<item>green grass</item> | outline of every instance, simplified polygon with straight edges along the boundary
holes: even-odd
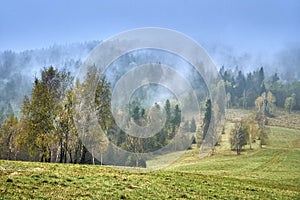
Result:
[[[248,150],[238,156],[231,154],[221,146],[217,148],[215,155],[199,160],[197,149],[193,149],[185,152],[181,158],[165,169],[148,173],[130,173],[103,166],[81,165],[46,163],[39,163],[8,161],[0,161],[0,199],[116,199],[300,199],[300,131],[281,127],[271,127],[271,133],[269,139],[269,145],[262,149]],[[148,163],[154,163],[162,162],[160,157]],[[232,124],[227,124],[229,130]],[[226,140],[226,134],[221,140]]]
[[[300,198],[300,158],[300,131],[286,128],[276,127],[271,127],[271,133],[269,139],[269,145],[262,149],[250,150],[242,153],[242,156],[224,156],[224,151],[218,152],[218,148],[215,155],[201,160],[194,159],[194,163],[192,164],[184,165],[184,158],[173,165],[175,166],[169,168],[170,171],[178,171],[188,173],[199,173],[217,177],[232,178],[240,180],[241,182],[248,181],[255,185],[259,185],[263,188],[268,187],[278,191],[281,190],[291,194],[295,194],[297,198]]]
[[[281,199],[296,199],[299,195],[299,190],[295,187],[288,186],[265,179],[260,180],[256,178],[248,179],[240,179],[226,175],[208,175],[201,171],[192,171],[196,169],[191,167],[190,171],[171,171],[165,170],[144,174],[132,174],[111,169],[107,167],[80,165],[47,164],[43,163],[28,163],[1,161],[1,178],[0,195],[2,199],[31,199],[33,198],[42,199],[125,199],[207,199],[211,198],[218,199],[272,199],[276,198]]]

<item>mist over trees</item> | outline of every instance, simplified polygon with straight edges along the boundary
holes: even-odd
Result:
[[[240,108],[249,109],[255,107],[263,105],[266,110],[267,114],[272,115],[275,107],[282,108],[292,108],[296,110],[300,110],[300,81],[282,82],[279,77],[279,74],[276,73],[268,77],[265,75],[265,71],[263,67],[253,71],[245,74],[243,71],[239,70],[235,71],[231,69],[226,69],[223,65],[220,70],[220,74],[222,77],[227,95],[227,108]]]
[[[130,116],[130,123],[126,126],[128,130],[132,128],[131,122],[141,126],[145,126],[157,116],[161,113],[166,112],[166,122],[162,130],[153,137],[145,138],[139,138],[128,135],[116,125],[110,110],[111,96],[111,88],[105,77],[98,77],[97,69],[93,67],[90,68],[85,81],[79,84],[78,80],[74,83],[71,73],[64,70],[58,70],[51,66],[42,70],[40,78],[35,78],[30,96],[24,95],[20,117],[16,117],[13,112],[9,117],[4,119],[0,129],[0,142],[1,148],[0,159],[17,160],[23,160],[47,162],[74,163],[102,163],[102,159],[112,156],[110,150],[111,146],[105,141],[105,137],[95,131],[91,125],[93,118],[92,113],[96,111],[97,121],[111,142],[125,150],[135,153],[139,153],[152,152],[170,143],[175,136],[181,122],[181,110],[178,104],[174,104],[167,100],[164,105],[155,104],[152,107],[144,108],[139,103],[134,101],[129,104]],[[109,159],[112,163],[105,164],[124,165],[146,167],[145,158],[135,157],[120,153],[121,160],[115,160]],[[90,99],[90,95],[85,92],[90,92],[89,85],[96,81],[96,86],[94,99]],[[184,144],[174,144],[171,148],[179,151],[185,149]],[[82,107],[79,114],[74,108],[75,101]],[[196,122],[193,119],[190,123],[191,127],[195,131]],[[101,159],[97,160],[95,154],[101,151]],[[74,98],[73,93],[80,93],[81,98]],[[95,99],[95,108],[89,105]],[[83,145],[82,140],[90,140]],[[81,124],[76,126],[76,122]],[[191,138],[186,138],[187,141]]]
[[[258,69],[259,67],[263,66],[265,70],[266,76],[269,77],[276,73],[277,73],[279,77],[281,82],[291,82],[300,80],[300,49],[299,44],[288,44],[284,47],[272,53],[272,51],[259,54],[255,54],[250,52],[239,51],[233,47],[227,46],[219,43],[214,45],[210,45],[206,47],[209,53],[214,60],[218,67],[225,66],[227,70],[228,68],[236,72],[242,70],[246,74],[253,71]]]
[[[96,77],[97,71],[90,72],[86,82],[80,83],[74,79],[76,73],[84,58],[99,42],[96,41],[82,44],[73,44],[62,46],[55,45],[49,48],[16,53],[11,51],[0,52],[0,159],[69,163],[100,163],[107,158],[122,157],[122,159],[110,160],[109,164],[146,167],[147,158],[130,156],[121,152],[111,151],[114,147],[95,133],[89,147],[83,145],[81,134],[87,134],[93,131],[88,125],[91,120],[89,107],[81,118],[74,117],[74,103],[73,93],[82,91],[88,87],[88,81],[98,80],[94,99],[98,122],[104,130],[109,141],[127,151],[138,153],[153,152],[171,143],[179,129],[189,133],[196,141],[199,147],[207,134],[210,122],[213,116],[212,103],[209,99],[204,99],[207,92],[202,78],[193,75],[193,71],[185,72],[192,81],[198,97],[202,98],[202,106],[205,111],[202,121],[196,121],[195,118],[183,119],[181,115],[182,108],[172,99],[146,106],[137,100],[148,95],[144,90],[137,94],[136,100],[127,105],[130,112],[130,122],[126,127],[129,131],[135,128],[131,123],[144,127],[150,120],[149,116],[165,112],[166,118],[164,126],[155,136],[148,138],[139,138],[128,135],[116,125],[110,110],[112,83],[108,82],[118,78],[112,70],[107,72],[110,77]],[[235,108],[256,110],[256,115],[237,123],[231,133],[231,148],[240,154],[245,143],[251,145],[254,139],[259,139],[261,146],[266,144],[268,133],[267,125],[269,117],[276,117],[278,108],[289,113],[300,110],[300,84],[299,77],[294,76],[289,79],[281,79],[288,74],[271,73],[268,68],[260,67],[250,71],[244,71],[238,68],[233,69],[222,66],[219,71],[222,78],[219,85],[224,85],[226,92],[226,105],[227,109]],[[117,65],[137,65],[130,56],[124,56]],[[191,139],[187,136],[181,144],[173,144],[172,149],[179,151],[185,149],[185,144]],[[76,127],[75,120],[82,120],[87,126]],[[101,152],[101,160],[96,160],[95,152]],[[184,101],[188,105],[189,97],[187,96]],[[96,147],[95,143],[101,143],[100,148]],[[148,58],[159,54],[148,54]],[[152,89],[150,96],[157,91]],[[281,55],[286,58],[290,56],[287,54]],[[183,71],[177,63],[177,68]],[[297,56],[293,62],[297,62]],[[290,65],[288,61],[283,63]],[[90,70],[96,70],[93,66]]]
[[[66,69],[71,72],[73,76],[74,76],[82,62],[88,54],[100,41],[91,41],[91,42],[67,44],[65,45],[54,45],[48,48],[32,50],[28,50],[20,52],[16,52],[9,50],[0,53],[0,124],[3,120],[3,118],[8,117],[13,112],[18,115],[19,115],[21,103],[24,95],[29,95],[31,90],[33,81],[36,76],[40,76],[40,73],[43,68],[51,66],[55,66],[61,69]]]

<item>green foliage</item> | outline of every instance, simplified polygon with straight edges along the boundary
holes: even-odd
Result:
[[[109,140],[126,149],[137,149],[133,152],[149,152],[160,148],[170,143],[175,136],[181,122],[181,108],[170,100],[166,100],[162,109],[158,104],[146,109],[142,107],[138,101],[134,101],[129,106],[131,121],[142,127],[147,125],[150,121],[149,114],[154,107],[165,110],[166,116],[166,124],[155,136],[139,141],[134,138],[128,138],[124,132],[117,127],[110,110],[111,86],[105,77],[100,77],[95,66],[90,67],[83,83],[77,82],[73,88],[73,77],[65,70],[59,71],[51,66],[41,71],[41,78],[35,78],[30,97],[25,95],[22,105],[20,119],[17,123],[18,133],[14,140],[18,153],[13,158],[28,160],[28,155],[31,154],[31,160],[58,162],[87,162],[87,157],[94,159],[95,155],[90,155],[79,139],[79,134],[91,134],[89,145],[93,152],[102,152],[108,149],[106,138],[99,134],[96,129],[89,126],[91,121],[97,118],[97,122],[107,135]],[[263,67],[245,75],[241,70],[226,70],[222,68],[220,72],[223,79],[217,87],[224,85],[227,93],[227,107],[233,107],[250,108],[256,105],[258,110],[257,118],[259,125],[258,133],[249,135],[249,142],[256,137],[260,138],[263,145],[268,135],[268,131],[265,126],[270,116],[275,116],[278,107],[286,107],[289,111],[298,109],[300,91],[298,82],[286,84],[279,81],[279,76],[275,74],[269,78],[265,76]],[[216,116],[213,112],[218,113],[217,107],[208,99],[202,126],[197,127],[194,119],[185,122],[184,129],[188,132],[196,132],[198,146],[207,134],[211,120]],[[0,106],[0,121],[6,118],[13,112],[11,104]],[[83,106],[81,118],[77,118],[73,108],[75,104]],[[73,115],[85,125],[78,130],[76,129]],[[75,93],[81,95],[82,99],[72,99]],[[212,123],[212,129],[215,134],[216,125]],[[5,140],[6,131],[0,139]],[[121,119],[123,114],[121,110],[118,114]],[[101,143],[99,149],[95,149],[98,143]],[[129,131],[131,126],[127,125]],[[96,117],[92,113],[96,113]],[[176,147],[173,149],[181,149]]]
[[[26,122],[27,124],[26,128],[27,136],[26,141],[32,145],[32,152],[39,151],[39,156],[41,161],[50,161],[51,157],[50,147],[52,144],[52,139],[54,139],[53,131],[54,129],[54,124],[53,124],[55,117],[55,103],[54,99],[51,95],[49,87],[46,83],[42,82],[36,78],[32,92],[32,97],[29,104]]]
[[[246,108],[253,107],[255,99],[260,96],[264,92],[266,92],[265,81],[266,83],[264,71],[263,66],[258,70],[249,73],[245,76],[241,70],[236,69],[236,71],[229,70],[225,70],[224,67],[220,69],[220,74],[223,79],[225,83],[225,87],[226,93],[230,95],[227,98],[227,108],[234,106],[240,108]]]
[[[284,85],[277,81],[278,82],[274,82],[269,85],[269,89],[274,95],[276,99],[276,106],[283,108],[284,107],[284,103],[286,96],[287,98],[288,92],[287,87],[284,86]]]
[[[110,109],[111,107],[111,87],[106,78],[103,76],[104,77],[100,77],[96,88],[95,97],[96,110],[98,119],[98,122],[103,130],[106,131],[107,131],[109,127],[113,124],[114,124],[114,120]]]
[[[3,123],[0,130],[0,159],[5,159],[9,160],[14,159],[16,158],[18,151],[17,138],[19,134],[18,119],[12,114],[10,117],[6,118],[6,119]]]
[[[137,124],[140,119],[140,108],[137,106],[135,106],[133,110],[133,112],[132,117],[135,122],[136,122]]]
[[[173,125],[176,127],[178,127],[180,125],[181,121],[181,111],[178,104],[176,104],[174,110],[174,115],[172,121]]]
[[[66,94],[66,98],[62,101],[62,105],[58,114],[55,120],[55,134],[58,139],[58,154],[56,162],[64,163],[71,162],[77,162],[75,161],[79,158],[75,158],[76,150],[78,147],[78,143],[79,141],[77,131],[73,117],[74,112],[73,105],[73,97],[72,99],[73,94],[71,90]]]
[[[76,95],[74,100],[77,106],[80,105],[79,107],[76,107],[74,115],[75,115],[75,119],[78,124],[77,130],[80,139],[83,140],[86,146],[82,146],[78,149],[81,149],[80,154],[80,162],[85,163],[87,157],[91,156],[91,163],[95,164],[96,153],[100,152],[100,157],[102,157],[102,153],[108,148],[108,141],[105,135],[111,125],[113,125],[112,115],[109,110],[110,110],[110,86],[105,78],[99,76],[96,66],[89,67],[85,78],[81,84],[77,81],[75,89]],[[102,130],[102,132],[99,128],[99,124]]]
[[[257,112],[259,112],[264,115],[271,117],[274,117],[276,109],[275,103],[276,101],[276,99],[270,90],[266,94],[265,92],[255,100],[255,105],[257,109]]]
[[[291,97],[287,97],[285,100],[284,106],[286,110],[290,113],[291,113],[293,109],[296,105],[296,97],[295,99],[296,95],[294,94],[293,93]]]
[[[72,96],[71,91],[73,78],[71,77],[69,72],[56,70],[52,66],[44,69],[41,73],[41,79],[35,78],[32,90],[31,97],[25,96],[23,101],[20,119],[20,122],[17,121],[18,130],[19,134],[15,138],[15,144],[21,153],[17,153],[22,156],[20,157],[15,156],[15,159],[28,159],[28,154],[30,154],[33,160],[48,161],[57,161],[56,158],[60,157],[60,161],[64,160],[66,163],[66,155],[72,155],[71,151],[69,151],[69,147],[74,146],[73,144],[68,145],[74,141],[75,135],[74,125],[72,121]]]
[[[245,121],[244,120],[240,122],[235,124],[234,128],[231,130],[230,137],[230,141],[231,149],[236,151],[238,156],[241,153],[242,149],[243,146],[247,144],[247,139],[249,138],[250,130],[249,124]]]
[[[272,116],[274,111],[276,107],[285,108],[285,102],[286,98],[290,97],[295,93],[295,104],[294,108],[299,111],[300,107],[300,81],[286,82],[281,82],[279,78],[279,74],[276,73],[270,77],[266,77],[263,67],[247,74],[243,74],[243,72],[237,69],[233,70],[227,69],[226,71],[223,66],[220,70],[220,74],[224,82],[224,84],[227,95],[226,102],[227,100],[227,108],[235,107],[238,108],[250,108],[256,106],[254,101],[264,93],[268,94],[270,91],[274,100],[269,107],[266,107],[270,113],[266,113]]]
[[[162,120],[160,118],[163,113],[162,109],[164,109],[166,113],[166,120],[164,125],[162,129],[152,137],[144,138],[134,137],[124,133],[122,134],[127,136],[124,141],[124,137],[120,142],[118,142],[118,146],[122,146],[127,150],[134,153],[139,153],[152,152],[157,150],[163,147],[171,141],[175,135],[175,134],[178,129],[181,122],[181,111],[178,105],[171,105],[170,100],[167,99],[164,108],[161,108],[159,104],[155,103],[152,107],[148,108],[147,110],[141,107],[139,102],[133,101],[129,106],[131,109],[131,120],[127,127],[127,132],[138,132],[140,128],[133,126],[133,123],[141,127],[146,126],[150,123],[159,123],[155,126],[161,126]],[[113,131],[120,133],[115,134],[114,138],[121,136],[120,131]],[[178,149],[175,146],[174,149]],[[181,147],[177,150],[182,149]],[[117,139],[112,139],[115,141]]]
[[[268,144],[268,140],[270,132],[270,129],[266,127],[260,127],[259,130],[258,134],[259,133],[258,137],[259,135],[260,144],[261,149],[263,145],[267,145]]]
[[[294,98],[295,102],[295,109],[300,110],[300,81],[296,82],[293,82],[291,86],[291,90],[290,95],[291,96]]]
[[[275,106],[276,100],[276,98],[275,97],[271,91],[269,91],[267,92],[266,101],[267,101],[266,110],[267,115],[271,117],[275,115],[276,109],[276,104]]]
[[[210,99],[209,98],[206,102],[206,108],[204,117],[202,127],[202,141],[205,138],[208,132],[212,116],[212,104]]]
[[[171,121],[171,105],[169,99],[167,99],[165,103],[165,107],[164,107],[166,114],[166,124],[169,124]]]
[[[196,122],[194,118],[192,118],[190,126],[190,130],[188,131],[192,132],[196,132],[197,127]]]

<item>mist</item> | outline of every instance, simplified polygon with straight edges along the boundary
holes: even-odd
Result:
[[[270,76],[276,73],[279,75],[281,82],[300,81],[300,45],[288,45],[281,49],[277,50],[270,49],[270,52],[254,52],[237,50],[236,48],[226,45],[219,44],[217,45],[213,45],[207,46],[207,50],[213,60],[219,69],[223,66],[227,69],[230,69],[237,72],[239,70],[245,73],[253,72],[261,67],[264,67],[266,75]]]
[[[54,45],[46,48],[16,52],[9,50],[0,53],[0,113],[5,115],[7,113],[14,112],[15,114],[19,114],[21,104],[25,95],[30,95],[34,78],[39,76],[42,69],[46,67],[52,66],[58,69],[65,69],[71,72],[72,75],[75,76],[79,67],[88,54],[100,41],[89,41],[91,42],[79,43],[75,43],[63,45]]]
[[[12,111],[18,115],[24,95],[30,95],[34,78],[39,76],[41,70],[46,67],[53,66],[58,69],[65,69],[75,76],[80,66],[87,57],[93,48],[98,45],[101,41],[89,41],[89,42],[60,45],[56,44],[47,48],[28,50],[20,52],[16,52],[9,50],[0,53],[0,113],[8,113]],[[240,70],[245,73],[251,72],[264,66],[266,76],[270,76],[277,72],[281,82],[300,81],[300,46],[294,45],[290,45],[280,50],[261,53],[256,53],[243,51],[239,51],[233,47],[226,45],[219,44],[217,45],[206,45],[207,51],[219,69],[223,66],[227,69],[231,69],[236,72]],[[112,84],[126,71],[132,68],[147,62],[156,63],[160,62],[171,66],[182,74],[190,79],[194,87],[203,84],[203,80],[197,82],[201,76],[195,74],[191,67],[186,64],[184,60],[176,59],[174,55],[167,55],[166,52],[153,52],[153,50],[149,52],[145,51],[133,52],[120,58],[118,62],[112,63],[111,68],[105,72]],[[122,71],[118,68],[121,66],[129,66]]]

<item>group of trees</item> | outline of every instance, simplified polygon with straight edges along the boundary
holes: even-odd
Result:
[[[130,112],[132,121],[139,126],[143,127],[151,123],[155,126],[160,127],[163,122],[162,114],[164,111],[166,115],[165,117],[165,121],[164,125],[158,133],[154,136],[146,139],[142,139],[144,143],[142,152],[152,152],[168,144],[174,137],[178,129],[181,122],[181,111],[178,104],[174,105],[171,105],[170,101],[171,100],[167,99],[162,107],[157,103],[153,106],[147,109],[141,107],[138,102],[133,102],[130,106]],[[127,139],[132,137],[128,136]],[[130,130],[130,124],[129,127]]]
[[[211,140],[215,144],[216,137],[206,138],[209,129],[216,132],[215,125],[210,124],[214,117],[213,105],[209,98],[206,102],[206,111],[201,125],[194,118],[187,120],[183,119],[179,105],[168,100],[160,104],[156,104],[151,107],[145,108],[137,101],[133,101],[128,105],[130,118],[126,125],[126,130],[122,130],[116,123],[111,111],[111,87],[105,77],[99,77],[95,66],[91,67],[84,82],[74,81],[70,72],[49,67],[44,69],[41,73],[40,78],[36,77],[34,81],[30,96],[24,97],[20,114],[15,114],[9,106],[6,110],[0,109],[2,120],[0,131],[0,159],[11,159],[41,161],[46,162],[93,163],[97,162],[102,163],[102,157],[113,157],[109,149],[113,148],[108,142],[103,135],[96,133],[90,125],[94,117],[91,113],[96,113],[97,121],[111,143],[127,151],[135,153],[145,153],[157,150],[171,143],[179,129],[185,132],[197,133],[196,138],[199,145],[204,139]],[[225,70],[223,66],[220,71],[227,94],[227,107],[248,108],[256,108],[257,112],[255,116],[237,123],[231,133],[231,148],[239,154],[245,143],[251,145],[253,141],[260,140],[261,145],[265,144],[268,131],[266,127],[268,117],[274,116],[276,108],[286,108],[289,113],[294,109],[300,109],[300,82],[281,83],[277,74],[266,79],[263,68],[245,75],[239,70],[236,74],[231,70]],[[160,116],[165,112],[165,121],[163,127],[154,135],[150,137],[134,137],[124,132],[139,131],[150,123],[162,123]],[[145,158],[126,157],[121,161],[117,161],[119,165],[145,166]],[[189,143],[190,138],[186,138],[179,144],[172,144],[172,150],[185,150],[185,143]],[[90,135],[89,146],[85,146],[82,141]],[[96,161],[94,152],[101,152],[101,159]],[[76,108],[79,104],[80,113],[76,113]],[[74,98],[75,94],[80,94],[81,98]],[[94,102],[93,106],[85,102]],[[90,90],[91,85],[95,90]],[[92,96],[88,92],[94,92]],[[121,111],[118,117],[122,117]],[[81,126],[75,126],[78,122]],[[183,126],[179,127],[182,121]]]
[[[239,121],[234,121],[234,127],[230,131],[230,135],[229,139],[231,150],[236,151],[239,156],[245,145],[249,145],[249,149],[252,150],[252,144],[258,142],[260,148],[267,144],[267,141],[270,130],[267,126],[267,117],[266,113],[267,109],[263,109],[261,104],[257,109],[255,114],[251,115],[246,118]],[[199,148],[204,142],[212,144],[211,145],[212,154],[213,152],[214,154],[215,146],[219,145],[219,141],[218,134],[216,128],[217,124],[214,124],[214,118],[215,112],[214,114],[212,102],[209,98],[205,105],[205,112],[201,126],[198,126],[196,137],[196,141]],[[225,127],[222,128],[222,134],[225,134]]]
[[[226,71],[222,67],[220,71],[225,83],[227,98],[227,108],[233,107],[246,109],[249,108],[255,108],[256,113],[246,119],[242,119],[238,122],[236,122],[230,133],[230,141],[231,149],[236,151],[238,156],[241,152],[244,145],[248,144],[250,149],[252,149],[252,143],[258,141],[261,148],[267,143],[267,141],[269,130],[266,126],[268,122],[267,117],[275,117],[275,112],[277,107],[285,108],[290,111],[295,106],[295,95],[293,94],[293,98],[287,96],[294,91],[289,90],[287,86],[279,82],[279,76],[276,74],[269,78],[265,78],[263,66],[259,70],[252,73],[248,73],[246,79],[242,72],[238,70],[238,74],[236,77],[232,76],[232,71]],[[279,92],[279,85],[282,87],[286,87],[284,93]],[[278,102],[277,100],[282,98],[284,98],[287,103]],[[292,105],[288,105],[289,101],[291,101]],[[288,99],[292,98],[292,100]]]
[[[59,71],[52,67],[43,70],[40,79],[36,77],[32,89],[31,96],[25,96],[22,105],[21,114],[17,117],[13,114],[4,120],[0,130],[0,141],[2,148],[0,154],[0,158],[5,159],[32,160],[37,160],[47,162],[61,162],[82,163],[89,162],[86,154],[88,153],[78,136],[78,132],[74,122],[73,93],[75,92],[73,86],[73,78],[68,71]],[[99,87],[105,87],[105,83],[99,82]]]
[[[243,146],[248,145],[251,150],[253,142],[259,142],[259,146],[262,148],[267,143],[268,135],[270,131],[266,125],[268,124],[268,117],[272,117],[276,116],[276,109],[284,109],[290,113],[294,110],[300,110],[300,82],[295,80],[292,82],[284,81],[280,81],[279,75],[276,73],[270,77],[266,77],[263,67],[246,75],[240,70],[236,70],[234,71],[223,67],[220,69],[220,73],[226,92],[226,103],[227,108],[255,109],[256,113],[254,115],[235,123],[235,124],[230,133],[230,141],[231,149],[236,151],[238,155],[241,153]],[[212,112],[208,109],[210,105],[206,101],[206,111],[201,132],[203,137],[207,131],[209,119],[211,119]],[[201,142],[201,137],[197,139]]]
[[[182,119],[181,110],[178,104],[172,102],[168,99],[162,104],[156,103],[152,106],[148,108],[143,108],[138,101],[133,101],[128,105],[130,118],[126,125],[126,130],[123,130],[115,124],[108,129],[107,134],[110,141],[117,146],[133,154],[129,156],[127,160],[124,160],[125,163],[121,163],[123,165],[136,166],[140,166],[144,167],[146,158],[139,157],[138,153],[147,153],[160,154],[159,150],[165,147],[164,152],[171,151],[178,151],[186,149],[188,143],[191,143],[191,137],[181,138],[179,143],[173,142],[177,140],[175,138],[179,130]],[[185,120],[183,131],[188,134],[192,129],[195,129],[196,123],[194,119],[190,120]],[[153,127],[160,127],[157,133],[153,134]],[[114,160],[109,160],[114,164],[120,164],[120,161]],[[124,157],[125,156],[118,156],[111,156],[115,158]],[[130,134],[136,134],[140,135],[136,137]],[[113,151],[108,153],[112,155]],[[162,114],[165,113],[165,116]]]
[[[267,144],[268,135],[270,132],[269,128],[265,126],[265,122],[263,118],[258,118],[258,114],[257,116],[251,116],[236,123],[235,124],[230,133],[230,142],[231,150],[237,151],[237,155],[241,155],[240,154],[244,146],[248,144],[250,151],[252,148],[252,144],[256,142],[260,142],[259,143],[260,148]]]
[[[62,45],[53,45],[49,47],[40,49],[28,50],[17,52],[9,50],[0,52],[0,124],[2,124],[3,120],[11,114],[13,113],[19,115],[20,108],[24,95],[30,94],[32,87],[32,83],[34,80],[34,75],[39,73],[42,69],[43,66],[51,66],[49,65],[57,66],[68,69],[71,73],[75,74],[75,73],[82,63],[82,61],[95,46],[99,44],[99,41],[88,41],[90,42],[78,43],[74,43]]]
[[[76,163],[93,163],[98,162],[102,163],[102,153],[100,160],[96,160],[93,152],[104,152],[103,157],[108,156],[113,152],[108,152],[111,147],[106,142],[103,135],[93,132],[91,124],[93,117],[92,113],[96,113],[97,121],[109,140],[114,144],[126,151],[137,153],[143,153],[152,152],[161,148],[171,142],[179,128],[182,119],[181,110],[178,104],[171,103],[170,100],[166,100],[163,105],[156,104],[149,108],[143,108],[137,100],[128,105],[130,117],[129,121],[126,126],[126,130],[122,130],[117,126],[110,110],[111,106],[111,88],[105,77],[98,77],[96,67],[91,67],[87,73],[85,81],[80,84],[78,80],[73,86],[73,78],[70,73],[64,70],[58,70],[50,67],[44,69],[41,73],[40,78],[35,78],[30,96],[25,96],[23,101],[20,117],[12,114],[7,117],[1,125],[0,134],[0,159],[8,159],[27,160],[47,162]],[[142,128],[149,123],[161,122],[158,116],[162,116],[165,112],[165,122],[163,127],[158,133],[151,137],[143,138],[135,137],[125,133],[125,131],[134,131],[132,124]],[[121,165],[145,166],[145,161],[140,158],[135,158],[130,157],[117,162]],[[186,120],[185,125],[186,131],[196,132],[196,122],[193,118],[192,121]],[[179,150],[183,149],[182,145],[176,144],[175,148]],[[82,141],[88,139],[91,140],[84,145]],[[80,107],[80,113],[76,110],[76,106]],[[96,92],[91,97],[90,92]],[[96,89],[90,88],[92,84]]]
[[[257,98],[259,98],[258,101],[263,102],[267,99],[269,104],[265,108],[272,112],[272,108],[275,106],[279,108],[284,108],[290,112],[294,109],[296,110],[300,110],[300,81],[287,82],[289,81],[280,81],[279,75],[276,73],[269,77],[265,76],[264,68],[262,66],[260,69],[250,72],[245,75],[241,70],[236,69],[235,71],[230,69],[225,69],[223,66],[220,70],[220,74],[223,80],[226,91],[227,97],[227,108],[231,108],[231,107],[248,109],[257,106]]]

